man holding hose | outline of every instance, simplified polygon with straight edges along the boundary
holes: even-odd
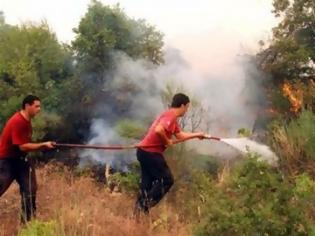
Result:
[[[24,98],[22,105],[22,109],[14,114],[6,123],[0,136],[0,197],[3,195],[15,179],[19,185],[20,189],[22,212],[21,210],[21,220],[23,224],[30,220],[35,216],[36,206],[36,188],[37,190],[35,171],[33,163],[26,155],[28,152],[54,148],[55,143],[50,141],[48,142],[35,143],[31,141],[32,129],[31,120],[40,112],[41,106],[40,100],[37,96],[29,95]]]
[[[181,93],[179,93],[173,96],[171,108],[159,115],[152,124],[143,140],[141,141],[137,150],[137,158],[140,163],[141,169],[141,180],[140,191],[135,208],[135,215],[139,216],[140,211],[148,215],[149,209],[157,204],[170,189],[174,182],[172,174],[164,158],[163,153],[167,147],[186,140],[195,138],[204,139],[204,132],[190,133],[181,131],[178,122],[178,118],[182,117],[187,112],[190,102],[189,97]],[[172,139],[173,134],[176,138],[176,140]]]

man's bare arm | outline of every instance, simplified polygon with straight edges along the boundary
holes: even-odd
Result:
[[[24,152],[26,152],[35,151],[43,149],[50,149],[54,148],[54,144],[56,143],[49,141],[48,142],[36,143],[27,143],[20,145],[19,144],[19,149]]]
[[[200,132],[197,132],[193,133],[180,131],[180,132],[175,134],[176,139],[178,139],[175,141],[180,142],[185,141],[191,139],[197,138],[201,139],[204,138],[204,133]]]

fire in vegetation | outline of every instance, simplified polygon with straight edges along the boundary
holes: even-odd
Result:
[[[290,109],[291,111],[296,113],[301,108],[303,100],[302,91],[299,89],[294,89],[293,86],[286,82],[286,83],[283,84],[282,88],[283,94],[287,97],[291,104],[291,108]]]

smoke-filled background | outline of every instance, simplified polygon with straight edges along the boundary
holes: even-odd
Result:
[[[203,131],[219,137],[236,137],[238,129],[245,128],[252,131],[257,124],[257,113],[264,105],[264,99],[261,94],[261,82],[265,80],[264,76],[258,73],[249,55],[253,55],[258,49],[258,40],[267,38],[271,26],[276,22],[271,13],[271,1],[260,1],[244,0],[236,2],[227,0],[223,1],[197,1],[191,2],[174,1],[170,2],[162,1],[158,2],[144,1],[119,1],[120,6],[132,17],[145,19],[159,30],[164,33],[164,40],[163,55],[164,63],[157,65],[148,60],[140,59],[133,59],[123,52],[115,50],[111,52],[111,67],[103,71],[104,82],[101,86],[104,96],[100,96],[92,108],[87,108],[86,112],[95,113],[95,118],[92,122],[88,134],[84,133],[85,143],[96,144],[126,144],[138,142],[140,137],[136,139],[127,139],[118,133],[116,127],[117,122],[124,119],[141,123],[146,130],[157,114],[165,110],[170,102],[171,97],[176,92],[183,92],[188,94],[197,105],[191,107],[191,111],[182,123],[185,130]],[[59,39],[68,42],[74,39],[74,33],[71,29],[78,24],[80,18],[86,10],[86,5],[90,3],[86,0],[61,2],[56,1],[45,3],[33,0],[33,4],[26,3],[24,7],[19,3],[20,8],[16,9],[13,1],[4,1],[2,9],[5,13],[7,22],[17,23],[25,18],[29,20],[41,20],[43,16],[56,32]],[[113,152],[87,151],[80,154],[83,164],[90,161],[114,164],[118,160],[134,160],[134,152]],[[198,143],[198,150],[207,153],[212,152],[226,156],[232,155],[225,146],[216,148],[214,143],[207,141],[202,141],[204,148]],[[81,77],[87,81],[95,75],[82,73]],[[115,4],[117,1],[100,1],[105,4]],[[64,20],[59,17],[64,10],[67,16]],[[191,119],[198,119],[193,125]],[[37,8],[29,8],[35,4]],[[137,29],[132,29],[137,35]]]
[[[123,86],[130,86],[130,90],[137,89],[136,93],[124,93],[124,99],[130,102],[127,116],[133,120],[142,121],[150,116],[153,122],[154,117],[164,110],[171,101],[163,101],[163,94],[169,86],[171,92],[183,92],[188,94],[191,99],[197,100],[202,108],[202,113],[198,114],[201,121],[197,131],[202,131],[220,137],[236,137],[238,129],[242,128],[253,130],[258,110],[263,108],[264,103],[260,84],[265,78],[256,69],[249,56],[240,50],[238,56],[231,52],[222,64],[216,64],[216,68],[207,74],[202,74],[195,71],[177,48],[165,48],[165,63],[157,66],[145,60],[134,60],[120,52],[113,52],[114,69],[106,73],[107,78],[103,88],[105,92],[118,90]],[[99,101],[98,113],[104,115],[93,121],[91,128],[91,137],[88,141],[89,144],[129,144],[125,142],[136,142],[140,140],[126,140],[118,135],[113,127],[117,118],[121,119],[119,111],[112,109],[113,105],[105,101]],[[81,153],[82,162],[87,159],[116,166],[122,163],[122,159],[128,162],[135,159],[135,153],[130,151],[114,152],[95,151],[91,150]],[[236,156],[235,151],[223,144],[217,144],[202,140],[203,148],[196,141],[191,143],[196,145],[201,152],[227,157]],[[186,130],[190,132],[192,128],[188,123]],[[145,128],[149,128],[148,123],[144,123]]]

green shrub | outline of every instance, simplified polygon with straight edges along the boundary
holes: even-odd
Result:
[[[123,173],[117,172],[110,176],[110,181],[114,182],[117,185],[124,191],[131,192],[136,192],[139,188],[139,184],[140,178],[139,174],[138,174],[134,172]]]
[[[308,218],[314,222],[315,222],[315,213],[314,215],[315,199],[314,197],[315,193],[315,183],[308,174],[303,173],[303,174],[298,176],[295,180],[295,186],[293,190],[295,196],[296,202],[299,205],[300,209],[305,209],[306,214]],[[315,231],[314,230],[314,234],[311,235],[315,235]]]
[[[304,110],[300,114],[296,119],[292,119],[286,126],[282,120],[274,121],[270,126],[270,135],[271,143],[278,156],[280,157],[280,162],[284,168],[285,172],[288,172],[292,174],[301,173],[306,170],[313,176],[315,176],[315,166],[314,162],[315,158],[315,115],[312,111]]]
[[[140,139],[145,134],[146,130],[141,123],[134,121],[126,119],[125,119],[118,122],[117,121],[116,128],[117,132],[121,137],[128,138],[133,138]]]
[[[303,174],[299,176],[295,179],[295,183],[296,183],[294,191],[296,195],[300,198],[302,198],[310,202],[312,201],[313,202],[315,201],[314,196],[313,198],[315,191],[315,183],[310,177],[310,176],[304,173],[305,174]]]
[[[57,232],[57,224],[55,221],[43,222],[38,220],[34,220],[27,224],[26,228],[24,228],[20,231],[19,236],[55,236]]]
[[[188,178],[179,179],[173,187],[174,191],[174,197],[172,200],[172,195],[168,195],[168,201],[171,201],[172,205],[176,208],[180,218],[184,221],[195,223],[204,217],[207,213],[205,210],[205,203],[207,196],[212,195],[215,188],[215,184],[210,174],[204,171],[192,170]]]
[[[42,141],[46,134],[50,132],[48,131],[55,129],[59,126],[61,121],[61,117],[58,115],[54,113],[48,113],[42,112],[39,116],[34,119],[33,124],[33,136],[32,134],[33,140],[35,140]]]
[[[296,149],[299,149],[301,154],[310,159],[315,160],[315,115],[313,112],[305,110],[300,115],[297,119],[290,122],[286,130],[289,138],[290,145],[295,146],[296,146]]]
[[[23,96],[11,96],[5,101],[1,99],[0,102],[0,107],[1,111],[0,116],[0,128],[2,129],[9,118],[17,111],[21,108],[21,102],[23,98]]]
[[[237,131],[239,132],[237,132],[240,137],[248,137],[252,135],[252,134],[251,130],[244,128],[242,128]]]
[[[301,207],[305,202],[300,198],[296,197],[297,190],[287,181],[283,179],[281,174],[275,169],[262,162],[257,161],[257,158],[249,158],[241,162],[241,164],[232,170],[231,174],[224,185],[212,186],[213,190],[209,191],[204,206],[205,212],[204,217],[194,230],[194,235],[309,235],[312,231],[312,225],[306,215],[305,209]]]

